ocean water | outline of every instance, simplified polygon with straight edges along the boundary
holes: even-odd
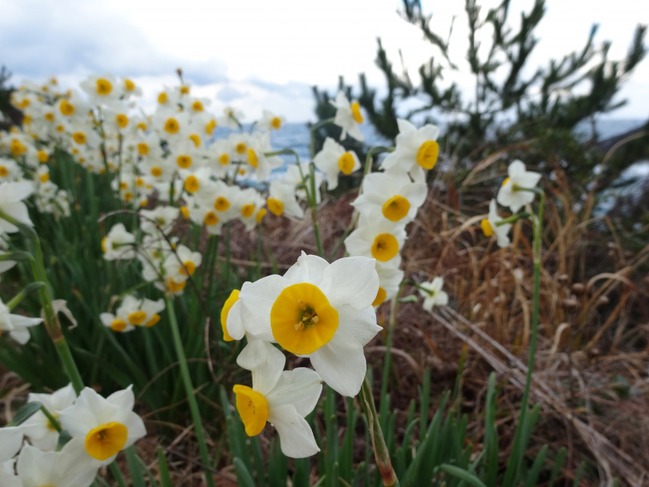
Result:
[[[308,161],[309,157],[310,131],[306,123],[285,123],[280,130],[271,132],[271,143],[274,149],[291,148],[297,152],[302,163]],[[604,140],[642,125],[643,120],[623,119],[605,119],[597,122],[596,127],[600,140]],[[370,124],[363,124],[360,129],[365,138],[364,144],[369,147],[381,145],[392,145],[390,141],[378,134]],[[592,138],[592,127],[588,124],[581,124],[575,130],[586,139]],[[294,162],[294,157],[290,156],[285,159],[289,163]]]

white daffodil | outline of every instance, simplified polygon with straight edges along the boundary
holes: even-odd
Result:
[[[161,231],[167,234],[170,232],[179,215],[179,210],[177,207],[161,205],[152,210],[142,210],[139,212],[140,220],[140,227],[142,231],[150,235],[159,236]]]
[[[360,110],[360,105],[358,101],[350,102],[342,91],[338,91],[335,101],[331,102],[333,106],[337,109],[333,123],[341,127],[342,129],[340,140],[344,140],[348,134],[359,141],[365,140],[358,126],[364,122],[363,116]]]
[[[284,117],[275,114],[267,110],[262,110],[262,117],[259,122],[258,125],[261,130],[279,130],[283,125],[286,121]]]
[[[18,222],[28,226],[33,226],[29,216],[27,207],[23,201],[31,195],[33,191],[33,186],[31,182],[25,181],[19,182],[4,182],[0,183],[0,211]],[[15,225],[0,217],[0,234],[17,232],[18,228]]]
[[[114,393],[105,399],[92,389],[87,387],[82,390],[74,405],[62,411],[59,417],[62,427],[74,438],[78,437],[84,439],[84,449],[88,456],[97,460],[103,465],[111,463],[119,452],[147,434],[142,419],[133,411],[134,401],[134,396],[130,385],[128,388]]]
[[[268,210],[275,216],[281,216],[285,215],[291,217],[301,219],[304,215],[304,211],[296,199],[296,189],[293,184],[288,184],[280,180],[272,180],[269,186],[269,194],[267,201]]]
[[[271,423],[279,434],[281,450],[286,456],[294,458],[304,458],[315,454],[320,450],[315,441],[313,433],[305,418],[315,407],[322,391],[322,379],[313,369],[301,367],[288,371],[283,370],[286,360],[284,354],[271,344],[262,340],[251,340],[237,358],[237,363],[242,367],[252,372],[252,387],[238,384],[233,387],[236,398],[236,407],[244,424],[246,433],[250,436],[256,436],[263,430],[267,422]]]
[[[522,207],[532,202],[535,197],[535,193],[527,190],[535,188],[541,178],[541,174],[533,171],[527,171],[523,162],[516,160],[511,163],[508,168],[508,176],[503,182],[497,194],[497,202],[502,205],[509,207],[514,214]]]
[[[397,169],[403,172],[414,172],[420,167],[419,171],[433,169],[437,162],[439,153],[439,146],[436,140],[439,134],[439,128],[431,124],[427,124],[418,129],[414,125],[407,121],[402,119],[397,119],[399,133],[396,138],[396,149],[383,160],[382,167],[387,170],[392,169]]]
[[[39,410],[25,421],[21,425],[31,444],[43,451],[51,451],[55,450],[59,440],[59,433],[45,414]],[[42,393],[30,393],[28,397],[28,402],[40,402],[45,409],[56,419],[62,411],[73,404],[77,396],[71,384],[70,384],[50,394]]]
[[[448,304],[448,296],[446,292],[442,290],[444,283],[443,277],[436,277],[431,281],[422,283],[418,285],[419,291],[424,298],[422,306],[426,311],[431,312],[433,306],[442,306]]]
[[[406,173],[392,171],[372,173],[363,178],[362,193],[353,203],[357,211],[372,220],[383,217],[395,223],[405,223],[413,220],[419,207],[424,203],[427,193],[427,187],[425,182],[412,182]]]
[[[401,262],[400,251],[404,244],[406,239],[405,225],[397,225],[387,220],[376,220],[372,222],[365,219],[361,219],[359,226],[344,240],[345,248],[350,255],[372,257],[385,266],[399,267]]]
[[[350,175],[361,167],[359,159],[355,152],[351,151],[346,151],[344,147],[330,137],[326,137],[322,150],[315,155],[313,161],[317,168],[324,173],[327,183],[328,190],[334,190],[337,186],[340,173],[346,175]]]
[[[312,364],[325,382],[342,395],[355,396],[359,391],[366,372],[366,361],[362,347],[371,340],[381,328],[376,324],[376,315],[372,304],[378,293],[378,277],[373,259],[362,257],[345,257],[330,264],[322,258],[302,253],[295,264],[282,276],[272,274],[253,283],[244,283],[238,297],[227,315],[227,331],[232,338],[241,339],[245,333],[253,337],[276,342],[289,352],[310,358]]]
[[[496,201],[492,199],[490,203],[488,217],[485,219],[481,220],[481,227],[485,236],[490,237],[496,235],[498,246],[502,248],[507,247],[510,243],[509,234],[512,224],[509,223],[499,224],[503,219],[498,215],[497,210]]]
[[[119,223],[114,225],[106,236],[102,239],[101,244],[104,259],[109,260],[129,260],[135,258],[136,254],[135,247],[135,236],[126,230],[125,226],[121,223]]]
[[[30,336],[28,328],[39,324],[43,321],[42,318],[30,318],[14,314],[10,314],[9,308],[0,300],[0,332],[8,332],[13,339],[22,345],[26,344],[29,340]]]
[[[22,481],[22,487],[38,487],[42,486],[65,487],[86,487],[92,484],[96,476],[100,464],[85,455],[81,437],[70,440],[60,451],[43,451],[29,445],[24,446],[19,455],[16,464],[17,477]]]
[[[404,277],[404,271],[401,270],[395,267],[382,265],[377,261],[376,269],[379,277],[379,289],[376,297],[373,303],[373,306],[379,306],[384,302],[393,298],[397,293]]]

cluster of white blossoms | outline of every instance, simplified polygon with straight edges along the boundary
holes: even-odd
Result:
[[[527,170],[524,163],[518,160],[514,160],[508,167],[508,176],[503,182],[497,194],[496,200],[490,200],[489,211],[487,218],[481,220],[481,227],[485,236],[489,237],[496,236],[498,246],[502,248],[509,246],[510,243],[509,234],[512,224],[508,222],[498,214],[496,202],[501,205],[508,207],[512,213],[516,214],[520,209],[531,203],[535,197],[535,189],[540,180],[541,176],[539,173]]]
[[[19,425],[0,428],[0,485],[5,487],[44,486],[73,487],[85,487],[92,484],[100,467],[110,464],[120,452],[147,434],[141,418],[133,412],[134,396],[130,387],[116,392],[105,398],[90,388],[84,388],[77,397],[71,384],[50,394],[29,394],[28,401],[41,403],[41,409]]]
[[[248,343],[237,360],[238,364],[252,373],[252,386],[235,385],[236,405],[249,435],[261,433],[266,422],[272,423],[279,433],[282,451],[288,456],[297,457],[309,456],[319,451],[310,428],[304,418],[316,405],[323,381],[340,394],[351,397],[359,393],[367,368],[363,347],[380,331],[372,303],[378,291],[378,277],[373,259],[365,257],[345,257],[330,263],[319,257],[303,253],[284,275],[270,275],[253,282],[245,282],[240,290],[234,290],[220,314],[225,340],[239,340],[245,337]],[[282,372],[286,358],[272,343],[297,356],[309,358],[314,370],[302,368]]]
[[[439,146],[436,140],[439,132],[436,126],[428,124],[418,129],[408,121],[398,119],[399,133],[397,137],[395,150],[386,156],[381,165],[382,171],[368,174],[363,180],[360,194],[353,204],[359,215],[358,226],[344,241],[348,254],[375,258],[380,287],[373,304],[377,306],[395,296],[404,277],[404,272],[400,269],[401,261],[401,251],[406,240],[406,226],[414,220],[418,210],[426,200],[427,194],[426,176],[428,171],[433,169],[438,161]]]

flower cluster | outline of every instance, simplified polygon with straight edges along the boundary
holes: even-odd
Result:
[[[134,396],[130,387],[116,392],[105,398],[89,388],[83,389],[77,398],[71,384],[50,394],[30,394],[28,401],[41,403],[41,409],[19,425],[0,428],[0,485],[10,487],[50,485],[77,487],[89,486],[94,480],[99,468],[112,462],[120,451],[128,447],[147,433],[140,417],[133,412]]]

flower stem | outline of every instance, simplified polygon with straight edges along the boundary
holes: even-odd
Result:
[[[389,453],[380,424],[373,397],[371,384],[366,376],[361,387],[359,398],[361,406],[365,413],[368,420],[370,437],[378,469],[384,486],[388,487],[399,486],[399,482],[392,466]]]
[[[193,421],[201,459],[205,471],[206,482],[209,487],[215,487],[213,478],[209,470],[211,470],[211,463],[206,444],[204,430],[193,386],[191,379],[175,312],[173,301],[168,295],[165,298],[174,345],[180,368],[181,376],[187,397],[191,415]]]

